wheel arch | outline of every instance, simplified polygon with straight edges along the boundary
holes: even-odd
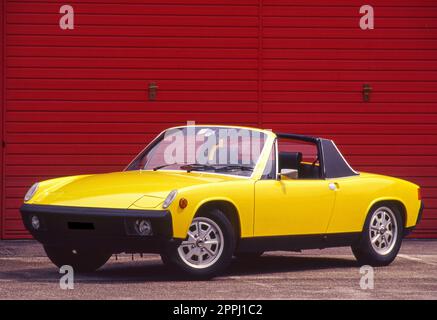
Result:
[[[196,210],[193,218],[202,214],[203,213],[208,211],[212,209],[217,209],[224,213],[228,219],[231,223],[234,228],[234,231],[237,239],[241,239],[241,224],[239,212],[236,206],[233,202],[228,199],[210,199],[205,201],[198,206]]]
[[[367,209],[366,215],[365,218],[366,219],[371,210],[377,206],[384,204],[392,206],[395,206],[399,211],[401,215],[402,220],[402,224],[404,228],[406,227],[407,219],[407,210],[405,205],[401,199],[388,197],[389,198],[382,198],[376,199],[371,203]],[[365,221],[364,219],[362,230],[364,229],[364,225]]]

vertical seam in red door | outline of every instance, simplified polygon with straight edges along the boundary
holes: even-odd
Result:
[[[0,202],[0,239],[4,239],[4,234],[5,204],[5,181],[4,177],[5,171],[5,155],[4,157],[5,148],[3,145],[5,137],[5,131],[6,89],[6,78],[5,63],[6,47],[5,49],[6,19],[5,17],[6,13],[6,8],[5,1],[7,0],[2,0],[1,7],[2,5],[2,12],[0,18],[0,33],[2,49],[1,60],[2,65],[1,70],[1,100],[2,108],[0,117],[1,125],[1,151],[1,158],[0,179],[1,177],[0,186],[1,193]]]
[[[262,79],[263,67],[263,57],[262,53],[263,49],[263,0],[259,0],[258,19],[258,126],[262,128],[262,117],[263,109],[262,111],[263,97],[262,99],[263,93],[263,83]]]

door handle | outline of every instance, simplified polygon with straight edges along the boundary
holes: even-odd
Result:
[[[333,191],[337,190],[338,186],[338,184],[336,183],[329,183],[328,188],[329,186],[329,189]]]

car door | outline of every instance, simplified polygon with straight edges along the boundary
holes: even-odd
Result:
[[[292,235],[315,234],[322,234],[326,232],[333,210],[335,199],[335,184],[325,180],[260,180],[255,183],[255,213],[254,236],[275,236]]]
[[[269,159],[263,177],[255,183],[254,218],[254,236],[282,236],[287,235],[322,234],[326,232],[333,210],[338,185],[334,182],[323,179],[314,174],[308,174],[308,170],[318,170],[315,164],[318,160],[319,154],[316,146],[301,141],[285,140],[278,139],[272,148]],[[289,155],[293,155],[297,160],[287,168],[291,169],[295,166],[299,167],[297,179],[292,179],[282,175],[279,181],[276,176],[281,169],[286,169],[286,161],[293,158]],[[281,154],[288,154],[284,158]]]

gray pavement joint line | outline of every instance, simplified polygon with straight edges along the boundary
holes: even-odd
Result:
[[[430,262],[419,258],[404,254],[398,254],[398,257],[403,258],[408,260],[413,261],[430,265],[437,266],[437,263]]]

